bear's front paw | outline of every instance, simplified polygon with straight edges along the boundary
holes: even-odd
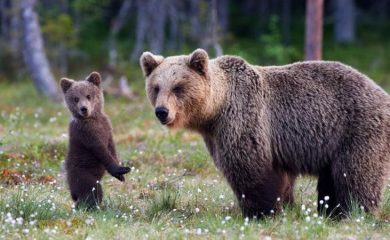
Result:
[[[130,172],[131,169],[128,167],[124,167],[120,166],[110,171],[109,172],[112,176],[123,182],[125,181],[125,179],[123,175],[129,172]]]

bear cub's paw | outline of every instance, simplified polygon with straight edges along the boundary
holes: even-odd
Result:
[[[115,168],[109,170],[108,172],[114,177],[123,182],[125,181],[125,179],[123,175],[129,172],[130,172],[131,168],[129,167],[118,166],[114,167]]]

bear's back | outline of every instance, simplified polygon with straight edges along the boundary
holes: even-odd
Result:
[[[382,141],[390,141],[390,96],[385,92],[369,78],[352,68],[337,62],[316,61],[312,62],[302,62],[284,66],[262,67],[251,65],[241,58],[230,56],[225,56],[216,59],[225,76],[229,86],[225,103],[212,129],[208,128],[208,135],[215,139],[220,152],[225,153],[243,141],[248,141],[251,151],[269,151],[264,149],[256,149],[260,142],[267,142],[276,165],[294,172],[317,174],[317,171],[337,157],[344,147],[358,141],[366,141],[371,137],[381,134]]]
[[[271,130],[271,138],[274,154],[281,165],[287,166],[293,170],[301,172],[314,173],[335,158],[343,146],[349,145],[352,139],[364,139],[386,132],[390,136],[390,97],[369,78],[352,68],[337,62],[314,61],[298,63],[279,67],[260,68],[268,89],[268,97],[266,101]]]

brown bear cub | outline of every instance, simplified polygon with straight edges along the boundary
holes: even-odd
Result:
[[[390,164],[390,96],[369,78],[356,70],[341,63],[324,61],[298,62],[291,65],[263,67],[252,65],[241,58],[233,56],[223,56],[210,60],[206,51],[199,48],[189,55],[175,56],[165,58],[146,52],[140,57],[140,63],[146,78],[146,89],[148,98],[155,109],[155,114],[161,123],[171,128],[188,128],[201,134],[216,165],[224,175],[236,195],[244,215],[250,217],[267,215],[280,207],[280,203],[294,203],[293,190],[295,178],[298,174],[306,174],[318,176],[318,210],[329,215],[337,214],[344,215],[350,213],[352,200],[371,213],[379,207],[384,188],[388,180]]]
[[[102,186],[100,182],[106,170],[113,176],[121,181],[125,180],[124,175],[130,171],[129,167],[120,166],[117,156],[115,146],[112,135],[112,129],[110,121],[103,111],[103,106],[104,100],[102,90],[100,86],[101,78],[98,72],[93,72],[83,81],[76,81],[69,79],[63,78],[60,83],[65,99],[67,106],[71,113],[73,118],[70,123],[69,128],[69,147],[65,163],[65,167],[67,175],[67,180],[71,195],[76,204],[76,208],[83,206],[89,208],[93,208],[101,203],[103,196]]]

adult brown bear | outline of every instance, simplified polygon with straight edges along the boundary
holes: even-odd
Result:
[[[142,55],[140,61],[146,80],[147,95],[155,109],[156,115],[161,122],[171,128],[186,128],[197,131],[201,134],[216,165],[223,173],[236,195],[244,215],[249,217],[269,214],[271,210],[278,208],[278,202],[293,202],[293,188],[295,177],[299,174],[318,175],[318,201],[329,197],[327,209],[323,209],[328,215],[332,212],[347,213],[351,208],[351,200],[355,200],[367,211],[375,211],[379,205],[389,171],[390,161],[390,96],[365,75],[350,67],[337,62],[318,61],[310,62],[301,62],[284,66],[263,67],[251,65],[239,57],[224,56],[211,60],[203,49],[198,49],[188,56],[175,56],[165,58],[146,52]]]

